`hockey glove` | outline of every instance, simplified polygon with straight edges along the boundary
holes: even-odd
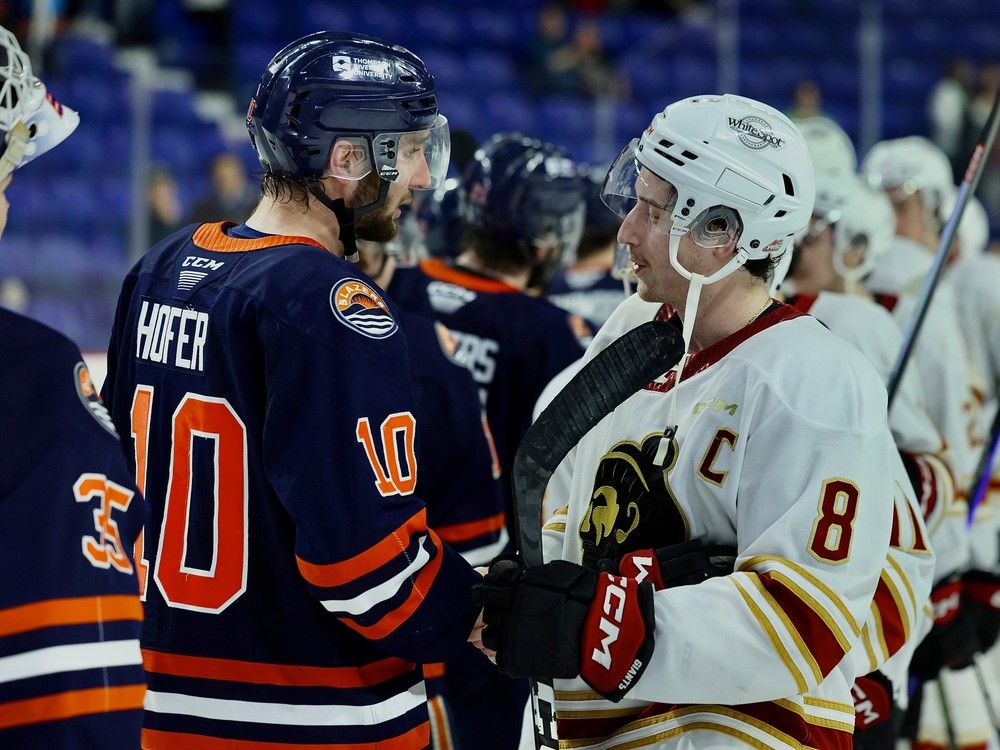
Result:
[[[644,671],[653,649],[654,629],[653,586],[625,577],[595,572],[566,561],[556,561],[532,568],[524,568],[517,560],[502,558],[492,564],[483,584],[474,587],[475,596],[484,609],[483,644],[497,652],[497,667],[510,677],[529,677],[543,681],[580,676],[596,691],[613,701],[619,701]]]
[[[962,608],[968,611],[977,635],[979,648],[983,652],[988,651],[996,642],[1000,628],[1000,577],[985,571],[971,570],[964,574],[962,584]]]
[[[894,747],[900,715],[900,710],[895,706],[892,684],[882,672],[876,671],[865,676],[857,678],[852,688],[852,694],[855,711],[855,726],[853,742],[853,750],[883,750]]]
[[[968,609],[961,606],[961,582],[957,576],[950,576],[935,586],[930,593],[934,612],[934,622],[931,630],[916,649],[910,665],[910,674],[923,680],[934,679],[943,668],[958,669],[969,665],[979,646],[973,620]]]
[[[690,541],[656,549],[639,550],[625,554],[617,564],[611,560],[601,560],[600,567],[602,571],[621,574],[642,582],[649,579],[655,590],[700,583],[711,577],[728,575],[733,572],[737,553],[735,548],[716,545],[705,546],[699,538]]]

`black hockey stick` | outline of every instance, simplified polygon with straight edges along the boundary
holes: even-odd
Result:
[[[543,497],[546,487],[554,471],[574,446],[607,415],[646,384],[668,371],[680,361],[685,349],[680,331],[665,322],[650,321],[621,336],[584,366],[543,411],[521,441],[513,466],[513,483],[518,549],[525,565],[531,567],[543,564],[541,537]],[[558,748],[554,691],[551,686],[531,681],[531,696],[535,727],[535,748]]]
[[[903,338],[903,344],[895,362],[887,384],[888,403],[891,407],[924,318],[948,257],[961,218],[969,198],[976,190],[987,158],[991,151],[1000,121],[1000,92],[994,100],[990,114],[981,132],[958,192],[955,204],[950,217],[943,230],[931,269],[924,281],[914,313],[908,322]]]

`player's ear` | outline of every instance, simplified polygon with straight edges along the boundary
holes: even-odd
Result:
[[[327,168],[327,175],[353,181],[359,180],[371,171],[371,161],[368,156],[367,143],[362,139],[345,137],[336,140],[330,150]]]

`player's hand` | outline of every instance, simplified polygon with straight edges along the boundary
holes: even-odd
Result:
[[[483,619],[486,625],[482,633],[484,648],[494,650],[500,672],[513,677],[530,677],[540,680],[581,676],[593,689],[613,701],[620,700],[643,672],[654,647],[653,587],[648,582],[640,584],[634,579],[597,572],[566,561],[557,561],[527,569],[515,558],[505,557],[494,561],[483,584],[474,588],[477,601],[484,606]],[[608,639],[608,620],[622,636]]]
[[[9,202],[5,194],[6,190],[11,183],[13,175],[9,175],[0,182],[0,235],[2,235],[7,222],[9,209]]]
[[[495,664],[496,662],[496,652],[483,644],[483,632],[486,626],[483,617],[483,612],[481,611],[475,623],[468,639],[469,642],[474,646]]]

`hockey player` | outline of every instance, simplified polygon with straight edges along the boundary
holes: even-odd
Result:
[[[891,316],[860,283],[889,246],[894,233],[894,213],[888,198],[852,175],[843,176],[817,175],[816,201],[809,230],[797,245],[785,288],[792,287],[796,293],[785,302],[817,318],[834,333],[856,346],[886,381],[901,347],[902,334]],[[915,367],[907,372],[888,417],[889,423],[922,509],[935,557],[933,603],[939,613],[933,644],[962,632],[954,631],[956,609],[947,606],[959,587],[958,580],[967,563],[969,552],[965,501],[956,497],[952,475],[944,460],[945,447],[942,438],[927,413],[917,371]],[[881,747],[891,739],[895,722],[889,714],[877,714],[868,708],[858,711],[855,747]],[[893,662],[897,668],[889,677],[895,690],[895,702],[906,705],[906,671],[909,655],[924,635],[923,629],[910,640],[908,653]],[[875,674],[863,680],[855,690],[856,706],[862,706],[883,681]],[[925,648],[917,671],[924,680],[934,676],[941,666],[928,659]],[[881,704],[893,706],[892,696]]]
[[[618,158],[607,177],[605,195],[625,217],[618,238],[630,247],[639,293],[625,300],[601,331],[624,331],[657,317],[679,326],[691,352],[681,365],[628,399],[574,448],[568,505],[547,524],[546,556],[554,562],[527,571],[510,562],[494,562],[481,593],[486,604],[484,641],[503,671],[543,678],[577,678],[555,683],[561,740],[575,747],[848,747],[854,725],[851,691],[857,665],[843,656],[860,645],[873,668],[905,643],[928,589],[932,559],[886,420],[884,388],[877,374],[858,352],[809,317],[770,300],[767,283],[776,257],[808,222],[813,202],[813,173],[805,145],[791,121],[776,110],[748,99],[729,95],[694,97],[669,106]],[[693,538],[737,548],[736,572],[694,585],[659,589],[631,573],[640,558]],[[912,579],[900,574],[900,556],[926,574]],[[610,561],[630,574],[596,573]],[[873,605],[887,615],[869,618]],[[560,613],[532,619],[537,611]]]
[[[448,164],[448,122],[438,111],[433,79],[421,61],[406,49],[361,35],[322,31],[298,40],[277,53],[264,72],[248,110],[247,127],[263,168],[263,198],[245,225],[209,224],[183,229],[151,249],[124,282],[109,350],[108,399],[116,425],[133,435],[135,468],[153,511],[138,553],[147,612],[142,642],[149,688],[145,705],[143,748],[250,746],[369,748],[424,748],[430,739],[425,691],[418,663],[448,659],[464,647],[478,615],[470,594],[476,572],[427,525],[426,510],[414,491],[418,478],[416,405],[398,311],[367,275],[343,259],[356,256],[355,237],[386,242],[396,233],[395,218],[414,190],[434,188],[442,181]]]
[[[580,357],[592,329],[583,320],[523,291],[532,279],[545,279],[565,250],[576,246],[583,215],[582,183],[574,163],[562,151],[549,144],[515,135],[496,136],[476,154],[466,171],[460,189],[466,228],[461,253],[454,264],[435,259],[422,261],[417,267],[396,269],[386,289],[402,308],[429,316],[445,324],[457,342],[454,358],[467,367],[479,386],[495,441],[502,472],[509,472],[519,441],[530,424],[533,405],[543,387],[555,374]],[[463,750],[509,750],[518,746],[519,718],[527,696],[527,683],[497,676],[494,668],[476,653],[464,664],[448,665],[448,692],[455,719],[456,745]],[[503,474],[506,509],[510,509],[509,475]]]
[[[0,520],[6,536],[0,552],[0,747],[11,750],[40,748],[74,750],[85,747],[130,750],[138,748],[145,686],[138,642],[143,612],[137,595],[132,546],[147,513],[141,496],[137,493],[111,420],[101,403],[78,348],[65,337],[46,326],[0,307],[0,385],[0,421],[5,439],[0,458]],[[72,133],[80,121],[76,112],[58,102],[33,74],[28,59],[9,30],[0,28],[0,47],[4,52],[0,73],[0,234],[7,222],[8,204],[4,193],[14,171],[57,145]]]
[[[557,271],[547,289],[546,296],[556,305],[589,321],[598,327],[605,322],[623,298],[623,283],[613,273],[620,220],[601,200],[601,189],[606,170],[591,168],[584,173],[586,207],[584,228],[574,260],[567,266]]]
[[[799,120],[795,123],[804,138],[817,175],[828,174],[839,176],[852,176],[856,174],[858,165],[856,152],[850,138],[837,122],[825,116],[816,116]]]

